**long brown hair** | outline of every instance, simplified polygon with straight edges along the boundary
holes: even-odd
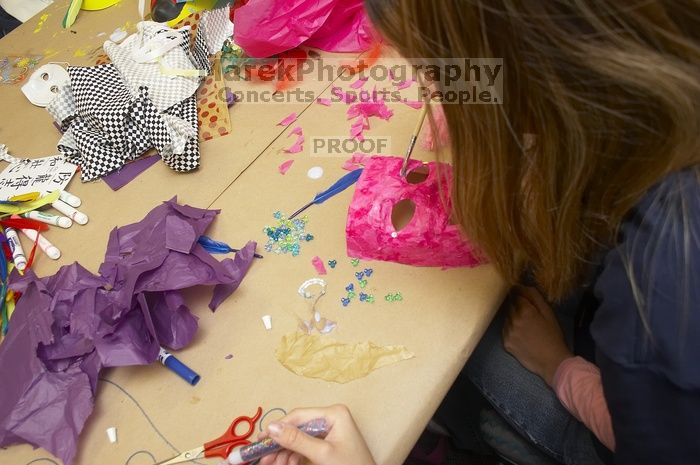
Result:
[[[550,299],[560,299],[579,283],[594,252],[611,244],[624,216],[648,188],[673,171],[698,164],[700,157],[700,4],[695,0],[598,0],[525,2],[513,0],[365,0],[367,12],[380,32],[404,57],[429,60],[444,57],[495,57],[504,58],[503,105],[443,104],[450,135],[454,182],[452,194],[455,216],[472,241],[478,243],[508,282],[516,283],[527,269]],[[534,133],[534,144],[527,148],[522,135]]]

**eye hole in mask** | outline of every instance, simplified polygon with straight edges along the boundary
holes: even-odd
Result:
[[[428,177],[430,173],[429,167],[425,165],[421,165],[412,170],[406,174],[406,181],[411,184],[419,184],[424,182]]]
[[[395,231],[400,231],[408,225],[415,214],[416,206],[412,200],[408,199],[403,199],[395,204],[392,210],[391,217],[392,224],[394,227]]]

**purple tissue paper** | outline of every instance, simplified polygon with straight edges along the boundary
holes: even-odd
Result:
[[[149,364],[156,360],[160,345],[175,350],[183,348],[191,341],[198,326],[197,319],[186,305],[179,290],[199,285],[215,285],[209,308],[213,310],[238,287],[252,263],[256,244],[252,240],[232,259],[216,260],[196,242],[219,212],[180,205],[174,198],[153,209],[142,221],[113,230],[110,235],[104,262],[99,269],[99,275],[94,275],[77,263],[63,267],[53,276],[39,278],[29,269],[23,277],[13,273],[10,288],[22,293],[9,324],[9,331],[0,348],[0,447],[24,442],[44,448],[70,465],[75,457],[78,437],[93,408],[98,376],[103,367]]]

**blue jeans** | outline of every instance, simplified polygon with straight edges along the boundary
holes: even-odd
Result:
[[[436,415],[436,420],[448,429],[459,447],[483,453],[489,449],[481,433],[478,421],[483,409],[493,408],[518,435],[532,445],[535,454],[544,453],[556,462],[568,465],[602,465],[603,461],[598,456],[591,432],[565,409],[552,389],[538,376],[527,370],[503,348],[501,330],[505,315],[501,310],[490,326],[440,407]],[[565,330],[570,326],[573,331],[573,318],[559,316],[566,336],[570,339],[572,331]]]

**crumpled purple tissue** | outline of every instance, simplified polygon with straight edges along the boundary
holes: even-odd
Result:
[[[53,276],[38,278],[30,269],[23,277],[13,274],[11,288],[22,293],[10,322],[9,331],[0,349],[0,447],[23,442],[43,448],[70,465],[75,457],[78,437],[93,408],[98,376],[103,367],[149,364],[156,360],[160,345],[175,350],[183,348],[191,341],[198,326],[197,319],[186,305],[179,290],[199,285],[214,285],[214,291],[209,307],[213,310],[240,285],[252,262],[256,244],[252,240],[232,259],[216,260],[196,242],[220,211],[179,205],[175,197],[152,210],[142,221],[113,230],[110,235],[104,262],[99,269],[99,275],[94,275],[77,263],[63,267]]]

